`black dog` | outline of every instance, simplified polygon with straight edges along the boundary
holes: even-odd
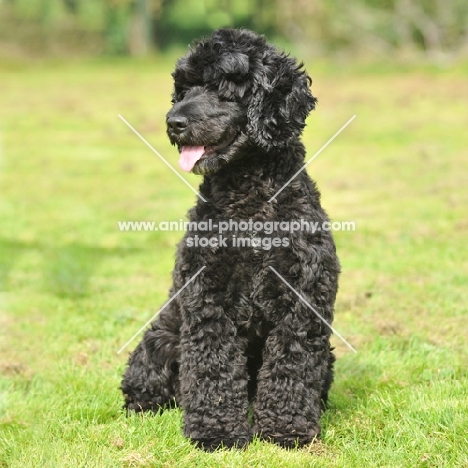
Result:
[[[225,239],[216,239],[203,248],[200,239],[215,236],[201,229],[188,231],[179,245],[170,296],[174,298],[152,325],[131,356],[122,384],[127,410],[155,412],[176,402],[184,409],[184,434],[208,451],[219,446],[244,446],[255,434],[289,448],[307,443],[320,434],[319,418],[333,378],[333,355],[330,348],[330,330],[296,294],[293,287],[328,323],[332,322],[339,270],[333,239],[329,231],[288,230],[278,226],[279,221],[304,220],[321,224],[328,219],[320,204],[319,192],[304,169],[274,199],[270,200],[304,165],[305,151],[299,139],[307,116],[317,102],[308,89],[312,81],[295,60],[278,51],[261,36],[246,30],[220,29],[207,39],[197,43],[177,64],[174,76],[173,106],[167,115],[168,138],[179,147],[181,169],[205,176],[199,190],[203,199],[189,213],[190,222],[214,220],[215,224],[228,220],[250,223],[247,230],[229,231]],[[270,222],[274,229],[259,237],[252,227],[254,222]],[[249,421],[249,407],[253,412],[253,428]]]

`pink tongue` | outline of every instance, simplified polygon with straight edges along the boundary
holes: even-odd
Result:
[[[181,169],[189,173],[193,168],[195,164],[202,156],[204,152],[204,146],[183,146],[180,154],[179,165]]]

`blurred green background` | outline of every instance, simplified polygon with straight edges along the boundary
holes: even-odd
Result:
[[[153,50],[163,50],[175,45],[186,45],[194,38],[207,34],[215,28],[226,26],[250,28],[281,41],[287,41],[300,47],[302,55],[335,54],[339,56],[354,54],[377,56],[392,54],[421,54],[441,60],[468,54],[468,3],[464,0],[357,0],[350,2],[346,0],[159,0],[1,0],[0,5],[0,54],[67,54],[92,55],[104,53],[117,54],[144,55]]]
[[[468,61],[467,0],[248,1],[0,0],[0,467],[240,467],[468,467],[468,385],[466,327],[468,312]],[[138,338],[121,355],[116,352],[166,302],[179,232],[120,232],[118,221],[179,221],[195,201],[195,195],[117,118],[120,113],[177,169],[178,153],[165,136],[165,114],[169,110],[174,62],[192,40],[225,25],[249,27],[266,34],[268,39],[304,61],[320,104],[308,119],[303,138],[309,158],[355,113],[357,117],[307,168],[322,192],[322,203],[333,221],[355,221],[356,232],[334,232],[342,269],[334,326],[359,351],[355,354],[333,337],[338,358],[330,408],[322,417],[322,440],[300,450],[287,451],[256,440],[246,451],[199,452],[182,435],[180,409],[142,418],[124,416],[119,384],[128,355]],[[191,174],[181,174],[196,188],[201,179]]]

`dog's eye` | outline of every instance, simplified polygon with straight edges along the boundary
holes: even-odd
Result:
[[[172,101],[171,101],[173,104],[182,100],[185,96],[188,90],[183,88],[179,85],[176,82],[174,90],[172,94]]]
[[[174,104],[183,100],[184,96],[185,96],[185,92],[182,93],[174,94],[173,94],[171,99],[171,103]]]
[[[187,92],[187,90],[183,90],[178,93],[177,92],[176,100],[179,101],[183,100]]]

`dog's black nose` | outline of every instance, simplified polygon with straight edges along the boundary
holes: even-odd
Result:
[[[186,128],[188,124],[188,120],[186,117],[180,116],[174,116],[176,117],[171,117],[167,119],[167,125],[176,133],[180,133]]]

